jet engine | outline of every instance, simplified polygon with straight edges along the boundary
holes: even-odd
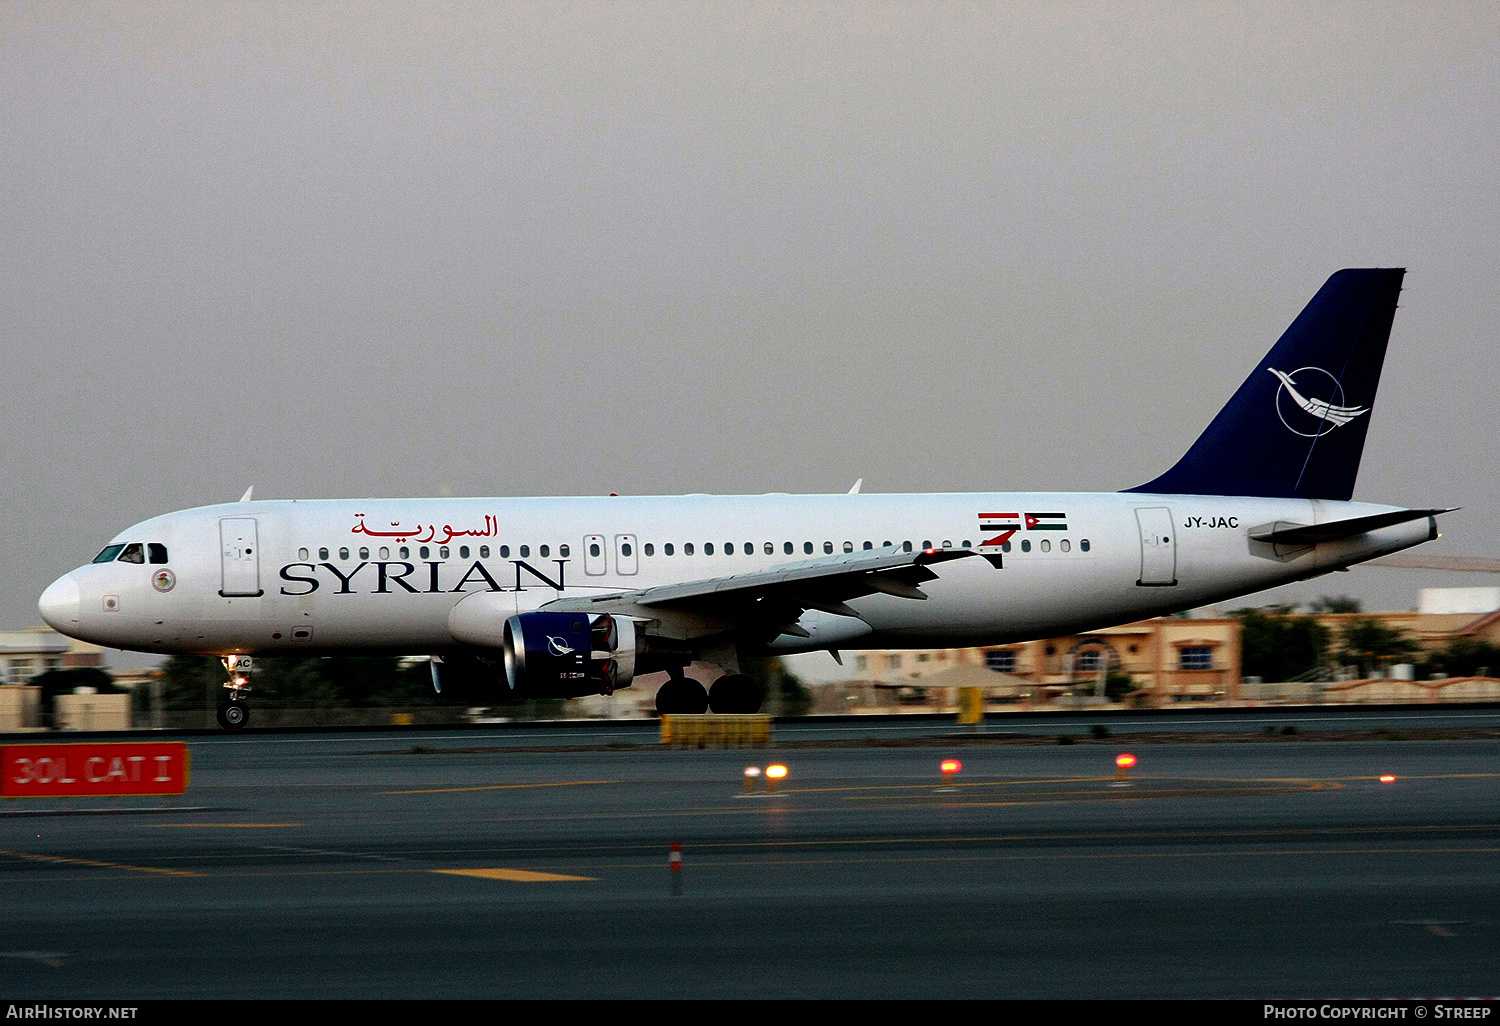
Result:
[[[503,641],[505,678],[511,693],[549,697],[575,697],[590,694],[610,694],[616,689],[630,686],[645,639],[632,620],[608,614],[532,612],[510,617],[504,624]]]

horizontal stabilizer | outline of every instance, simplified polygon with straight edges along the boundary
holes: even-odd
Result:
[[[1311,525],[1298,525],[1280,521],[1250,529],[1249,536],[1252,540],[1279,545],[1312,545],[1352,537],[1385,527],[1452,512],[1455,508],[1402,510]]]

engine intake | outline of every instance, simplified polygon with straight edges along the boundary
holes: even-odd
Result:
[[[503,649],[506,682],[511,692],[556,697],[575,697],[590,694],[606,694],[631,685],[644,639],[631,619],[604,614],[532,612],[510,617],[504,624]]]

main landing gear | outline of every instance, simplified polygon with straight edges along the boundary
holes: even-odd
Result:
[[[250,655],[231,655],[223,658],[223,663],[230,676],[230,680],[224,686],[228,693],[220,702],[217,711],[217,722],[223,729],[236,730],[245,726],[249,718],[247,695],[250,690],[249,679],[253,664]]]
[[[761,686],[752,678],[741,674],[729,674],[715,680],[711,689],[707,689],[697,680],[676,674],[662,685],[656,696],[657,714],[701,714],[711,709],[716,713],[754,713],[760,710],[763,697]]]

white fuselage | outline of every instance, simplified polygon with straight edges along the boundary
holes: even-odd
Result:
[[[1273,523],[1316,524],[1385,512],[1396,507],[1314,500],[1127,493],[972,493],[485,499],[392,499],[246,502],[199,508],[153,518],[118,534],[113,544],[165,547],[165,562],[103,562],[81,566],[50,586],[39,604],[45,620],[65,634],[102,645],[161,653],[305,654],[339,652],[441,653],[457,646],[449,615],[465,597],[484,592],[487,616],[528,612],[556,599],[634,591],[662,585],[716,579],[866,548],[972,548],[1001,560],[961,559],[933,566],[938,578],[921,585],[927,600],[877,593],[849,601],[858,618],[808,611],[802,623],[810,637],[782,634],[767,650],[785,652],[844,647],[942,647],[1002,643],[1101,627],[1224,600],[1334,570],[1429,540],[1436,529],[1429,518],[1292,550],[1250,539],[1250,529]]]

